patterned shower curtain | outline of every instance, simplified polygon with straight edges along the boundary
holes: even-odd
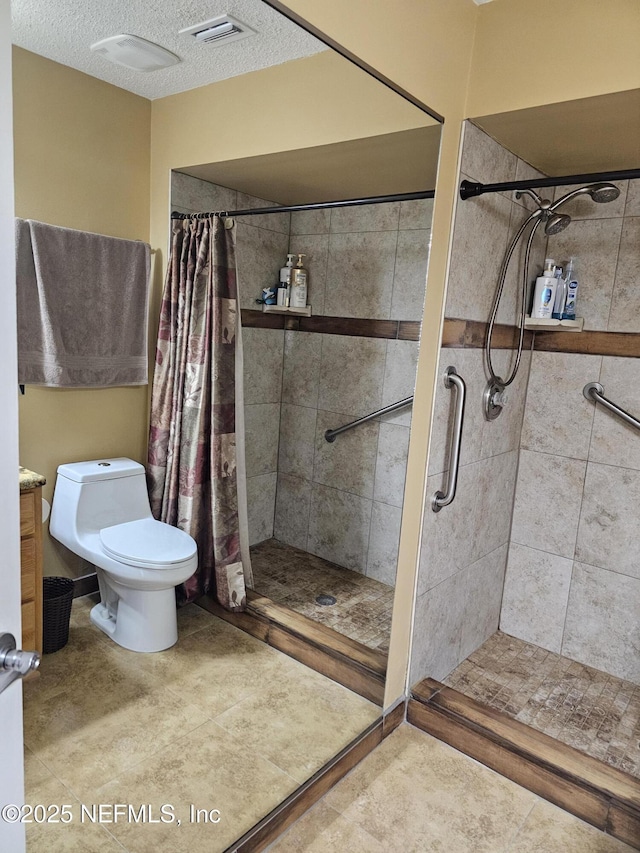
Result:
[[[227,610],[243,610],[247,604],[238,505],[238,471],[236,449],[236,333],[239,327],[235,252],[235,228],[218,216],[202,219],[172,220],[172,244],[161,309],[151,406],[148,472],[151,507],[155,518],[184,530],[194,538],[198,547],[198,570],[178,591],[178,602],[185,603],[204,593],[212,594]]]

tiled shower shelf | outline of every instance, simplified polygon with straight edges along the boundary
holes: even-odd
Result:
[[[567,331],[582,332],[584,324],[584,318],[578,318],[574,320],[562,320],[550,318],[544,319],[525,317],[525,329],[539,330],[543,329],[547,331]]]
[[[311,316],[312,312],[311,305],[308,305],[302,308],[277,306],[271,305],[263,305],[262,307],[263,313],[276,314],[289,314],[303,316]]]

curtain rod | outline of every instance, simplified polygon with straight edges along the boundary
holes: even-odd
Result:
[[[464,200],[489,192],[498,192],[514,190],[523,190],[531,188],[550,187],[578,184],[633,179],[640,178],[640,169],[624,170],[554,177],[548,177],[539,179],[485,184],[464,180],[460,183],[460,197]]]
[[[187,214],[174,211],[171,215],[171,219],[205,218],[212,216],[228,217],[295,212],[364,205],[433,198],[436,190],[426,190],[417,192],[387,195],[353,199],[305,204],[229,211],[220,212],[220,211],[201,213]]]

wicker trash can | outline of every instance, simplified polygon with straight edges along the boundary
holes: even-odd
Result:
[[[43,650],[45,654],[56,652],[65,646],[68,641],[71,609],[73,598],[74,584],[72,579],[61,577],[43,577]]]

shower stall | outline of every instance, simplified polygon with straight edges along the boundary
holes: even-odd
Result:
[[[616,174],[611,182],[583,175],[582,185],[549,188],[549,200],[530,189],[559,182],[541,174],[470,122],[465,123],[461,163],[462,196],[456,209],[440,365],[453,365],[468,385],[456,501],[438,514],[425,510],[411,664],[411,681],[425,702],[441,688],[519,722],[636,779],[640,777],[640,591],[638,520],[640,489],[640,316],[634,308],[640,298],[640,172]],[[561,264],[571,255],[579,259],[578,315],[584,318],[584,332],[524,328],[529,289],[546,256]],[[450,399],[443,382],[438,385],[431,442],[427,496],[440,487],[449,469]]]
[[[255,211],[250,215],[236,215],[238,277],[242,316],[248,520],[255,595],[323,625],[384,657],[388,648],[414,384],[430,242],[432,191],[360,200],[353,203],[304,205],[288,208],[176,172],[172,179],[172,210],[186,214],[195,211]],[[263,312],[256,302],[264,288],[274,285],[288,253],[304,253],[309,275],[310,317]]]

